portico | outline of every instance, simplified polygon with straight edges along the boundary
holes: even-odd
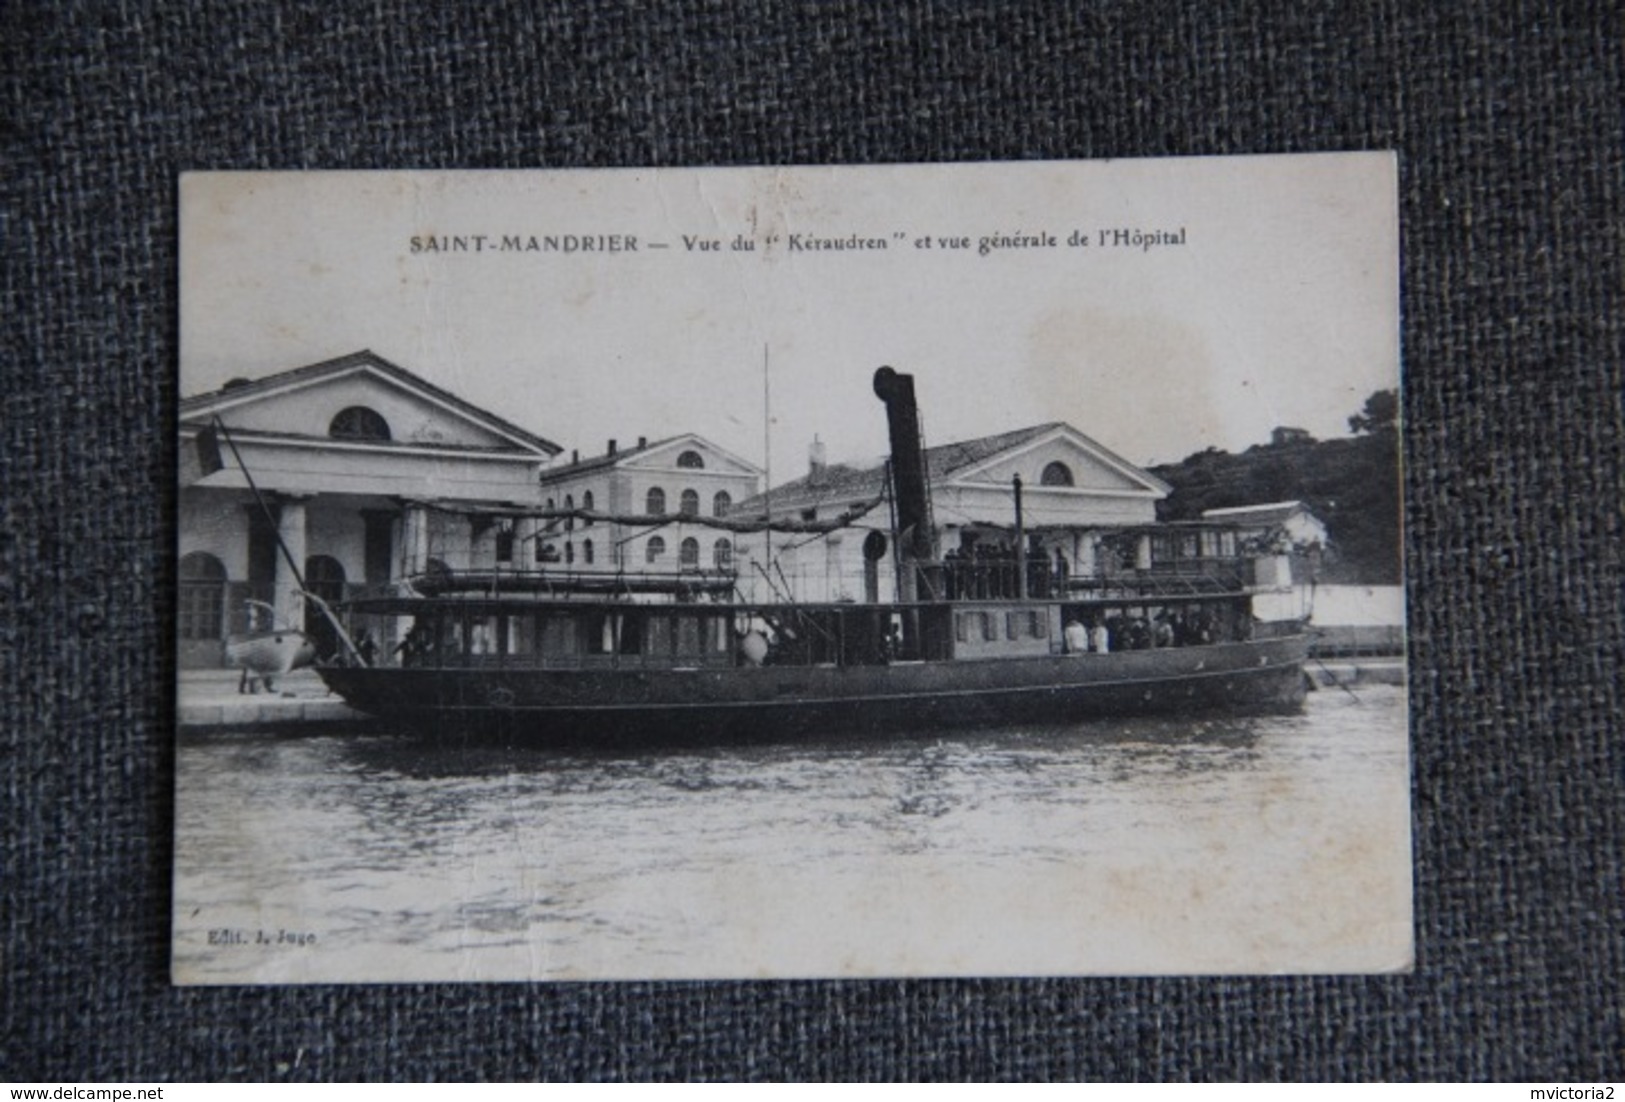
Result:
[[[471,405],[369,351],[253,380],[237,380],[213,392],[183,400],[181,408],[180,574],[179,657],[183,669],[221,665],[226,636],[265,624],[273,607],[277,623],[306,628],[331,647],[330,630],[321,618],[308,616],[300,588],[333,602],[423,571],[436,559],[458,567],[490,565],[503,553],[502,526],[468,514],[535,509],[537,471],[560,450],[558,446]],[[222,468],[206,469],[197,455],[197,437],[218,420],[236,449],[222,445]],[[239,454],[261,493],[257,501],[235,457]]]

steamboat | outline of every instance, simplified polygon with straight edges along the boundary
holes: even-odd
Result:
[[[1028,586],[1027,569],[1018,564],[1010,584],[969,584],[936,554],[931,534],[926,476],[911,377],[882,367],[873,383],[888,412],[894,521],[891,544],[872,533],[865,550],[896,555],[898,600],[802,604],[779,592],[772,602],[741,601],[732,571],[690,571],[677,575],[436,570],[387,595],[358,598],[326,613],[344,634],[344,658],[317,668],[326,685],[353,706],[396,725],[434,735],[483,734],[540,746],[776,741],[813,733],[872,734],[1034,722],[1066,722],[1158,712],[1293,710],[1303,704],[1307,637],[1300,621],[1259,624],[1250,611],[1257,585],[1135,585],[1093,590],[1083,581]]]

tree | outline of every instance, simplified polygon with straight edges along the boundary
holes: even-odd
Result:
[[[1373,393],[1365,402],[1362,412],[1349,417],[1348,421],[1351,431],[1356,434],[1380,432],[1396,428],[1399,412],[1399,402],[1397,390],[1382,390]]]

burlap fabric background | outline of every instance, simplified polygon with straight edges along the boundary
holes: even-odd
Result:
[[[648,17],[590,4],[537,13],[252,2],[195,6],[6,4],[3,21],[5,435],[3,600],[4,958],[0,1079],[767,1077],[1622,1078],[1621,659],[1621,16],[1610,2],[1421,10],[1392,0],[1338,10],[1019,6],[923,5],[884,15],[861,3],[790,8],[685,4]],[[669,165],[1079,158],[1396,148],[1401,165],[1419,970],[1407,977],[172,990],[166,982],[172,779],[172,537],[176,340],[176,174],[184,169]]]

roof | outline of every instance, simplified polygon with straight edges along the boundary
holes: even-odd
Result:
[[[798,509],[829,503],[845,506],[855,501],[873,498],[884,491],[885,461],[866,467],[831,464],[816,479],[811,474],[771,489],[770,494],[758,495],[735,506],[735,513],[766,512],[769,496],[774,509]],[[1107,459],[1137,472],[1138,468],[1117,456],[1065,422],[1054,421],[1002,433],[928,448],[924,452],[928,480],[935,485],[945,482],[960,472],[970,469],[1055,431],[1065,430],[1080,437]],[[1143,471],[1140,476],[1153,485],[1161,485],[1161,481]]]
[[[689,432],[650,441],[644,441],[633,447],[617,449],[613,454],[606,453],[561,464],[556,462],[538,475],[539,484],[545,485],[562,482],[622,464],[671,445],[687,442],[693,444],[744,468],[755,476],[761,473],[759,467],[723,448],[697,433]]]
[[[1205,509],[1202,514],[1202,518],[1242,524],[1251,523],[1280,523],[1300,512],[1313,518],[1313,514],[1302,501],[1293,500],[1235,507]]]
[[[638,456],[683,438],[679,436],[670,436],[658,440],[648,441],[640,445],[627,448],[619,448],[614,452],[586,458],[571,463],[554,466],[542,471],[539,476],[540,483],[545,484],[590,473],[617,465],[630,458]]]
[[[242,400],[268,395],[365,369],[390,379],[410,389],[418,391],[526,447],[551,455],[559,454],[561,446],[517,426],[429,382],[367,349],[341,357],[284,371],[252,380],[229,383],[219,389],[181,399],[179,413],[181,422],[209,411],[223,403],[236,404]]]

